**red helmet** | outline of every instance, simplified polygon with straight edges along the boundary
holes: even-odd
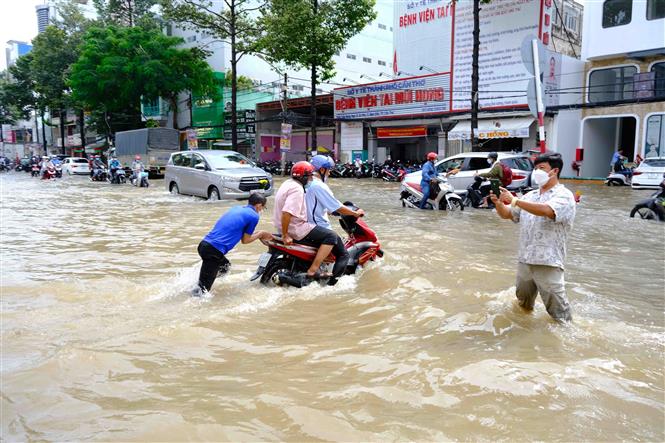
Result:
[[[136,155],[135,158],[135,160],[141,160],[141,156],[140,155]]]
[[[438,156],[437,153],[433,152],[431,152],[427,154],[427,160],[429,161],[433,160],[436,160]]]
[[[291,178],[297,178],[308,177],[312,175],[314,171],[314,166],[309,163],[310,162],[304,161],[299,161],[292,166],[291,173]]]

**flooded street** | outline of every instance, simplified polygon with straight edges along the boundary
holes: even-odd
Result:
[[[159,179],[148,190],[93,182],[82,176],[44,183],[23,173],[0,174],[2,251],[2,436],[5,441],[46,440],[156,441],[212,440],[219,441],[328,441],[665,440],[664,372],[665,344],[665,224],[628,218],[631,207],[651,192],[576,183],[566,185],[583,193],[569,244],[566,277],[574,324],[562,327],[550,320],[539,298],[534,313],[525,314],[513,304],[518,227],[488,211],[474,210],[452,213],[403,209],[398,200],[398,184],[367,180],[335,179],[332,186],[338,198],[352,201],[367,211],[366,221],[379,234],[386,256],[357,275],[344,277],[335,288],[269,289],[249,280],[265,247],[258,242],[233,250],[231,274],[216,282],[210,298],[193,300],[188,294],[197,279],[200,261],[195,248],[224,210],[237,202],[213,202],[168,194]],[[258,228],[269,230],[274,198],[270,198]]]

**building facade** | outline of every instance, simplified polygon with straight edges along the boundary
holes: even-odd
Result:
[[[552,37],[550,43],[549,48],[555,52],[579,59],[581,56],[582,31],[584,7],[579,3],[573,0],[554,0],[554,8],[552,20]]]
[[[622,148],[625,156],[632,160],[656,156],[665,157],[665,2],[658,0],[606,0],[601,2],[588,2],[586,6],[582,55],[586,61],[584,77],[585,85],[583,97],[584,106],[581,112],[581,131],[579,139],[579,147],[582,151],[580,174],[586,177],[606,177],[613,152]]]

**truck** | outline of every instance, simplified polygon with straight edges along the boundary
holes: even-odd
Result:
[[[166,165],[172,153],[180,150],[179,137],[179,131],[175,129],[165,128],[145,128],[140,129],[117,132],[115,136],[115,147],[110,150],[109,154],[116,155],[118,159],[125,167],[129,167],[134,160],[136,155],[140,155],[147,172],[152,176],[163,176]]]

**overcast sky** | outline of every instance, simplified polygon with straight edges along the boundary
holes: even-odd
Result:
[[[37,35],[37,21],[35,9],[36,5],[45,3],[43,0],[0,0],[0,49],[0,71],[6,68],[5,54],[4,49],[8,40],[15,40],[29,42]]]

